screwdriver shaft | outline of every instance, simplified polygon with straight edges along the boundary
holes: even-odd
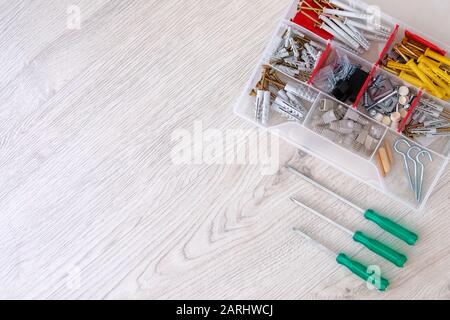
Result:
[[[324,191],[338,199],[345,203],[356,210],[362,213],[366,212],[364,210],[348,200],[332,191],[324,186],[308,177],[300,172],[296,169],[291,166],[287,166],[288,170],[300,177],[302,178],[316,187]]]
[[[321,243],[315,239],[312,238],[308,235],[304,233],[301,229],[297,228],[293,228],[293,232],[294,231],[298,233],[304,238],[322,250],[331,254],[334,256],[337,256],[338,254],[339,253],[335,252]]]
[[[347,233],[353,238],[354,232],[337,223],[329,218],[320,213],[313,209],[307,206],[294,198],[290,198],[294,203],[307,210],[313,214],[321,219],[326,221],[332,225]]]

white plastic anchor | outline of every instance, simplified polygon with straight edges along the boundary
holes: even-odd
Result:
[[[344,39],[345,39],[345,42],[349,44],[352,48],[357,49],[360,47],[359,43],[356,41],[347,33],[342,29],[335,23],[327,17],[323,15],[319,16],[319,18],[323,21]]]
[[[363,13],[357,12],[347,11],[339,10],[324,8],[323,11],[323,13],[337,16],[363,20],[367,21],[370,19],[371,15]]]

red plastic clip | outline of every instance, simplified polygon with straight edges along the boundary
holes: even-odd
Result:
[[[402,133],[405,127],[407,122],[411,116],[413,112],[418,104],[423,94],[423,92],[424,91],[420,90],[416,98],[413,102],[410,109],[408,111],[407,115],[403,121],[402,122],[398,129],[398,133]]]
[[[353,106],[354,109],[357,109],[358,104],[367,88],[376,70],[376,66],[374,65],[366,81],[361,89]]]
[[[296,16],[291,21],[295,23],[312,32],[316,34],[320,37],[326,40],[330,40],[333,39],[333,36],[320,28],[316,27],[314,22],[300,11],[296,14]],[[306,13],[316,20],[319,20],[319,15],[315,12],[312,10],[307,10],[307,12]],[[301,3],[306,3],[310,5],[311,7],[319,9],[319,7],[314,1],[310,0],[305,0]]]
[[[397,24],[394,30],[380,55],[380,56],[376,64],[376,66],[380,66],[379,65],[387,52],[388,52],[389,49],[396,36],[399,29],[399,25]]]
[[[311,75],[311,76],[308,82],[308,85],[311,85],[313,81],[314,78],[326,60],[330,51],[331,51],[331,45],[332,44],[328,43],[317,64]]]

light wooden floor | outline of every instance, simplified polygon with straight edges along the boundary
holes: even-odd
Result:
[[[450,235],[448,170],[437,187],[424,215],[414,215],[377,192],[282,142],[280,160],[311,172],[315,177],[362,205],[371,205],[396,217],[404,217],[404,223],[420,231],[421,241],[413,250],[397,243],[411,258],[410,266],[400,271],[384,263],[380,264],[394,284],[386,295],[371,291],[346,271],[336,266],[332,258],[291,232],[292,227],[301,226],[334,248],[342,248],[368,263],[375,260],[375,256],[348,242],[344,234],[314,219],[286,199],[293,193],[348,226],[380,233],[350,209],[295,178],[283,169],[275,176],[262,176],[257,165],[175,165],[171,163],[172,131],[182,128],[192,130],[193,121],[202,120],[204,127],[225,130],[229,128],[251,129],[250,125],[234,116],[231,108],[247,82],[269,38],[291,0],[200,0],[196,1],[178,0],[0,0],[0,298],[211,299],[317,299],[450,298]],[[448,1],[399,1],[395,1],[395,8],[386,5],[394,1],[374,1],[385,10],[449,44]],[[67,8],[74,3],[81,8],[82,21],[81,30],[67,30]],[[441,18],[441,28],[430,23]]]

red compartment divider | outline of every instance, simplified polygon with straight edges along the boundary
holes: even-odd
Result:
[[[377,66],[375,65],[374,65],[366,80],[357,97],[353,105],[353,109],[357,109],[358,104],[363,95],[367,88],[376,70]]]
[[[308,82],[308,85],[311,85],[313,81],[314,78],[326,60],[330,51],[331,51],[331,44],[329,41],[328,43],[317,64],[317,65],[313,71],[310,78]]]
[[[446,51],[437,46],[425,39],[407,30],[405,32],[405,36],[426,46],[430,48],[434,51],[438,52],[440,54],[445,56],[446,55]]]
[[[326,40],[330,40],[333,39],[333,36],[320,28],[316,27],[314,22],[300,12],[299,11],[291,21],[295,23],[316,34],[322,38]],[[319,15],[315,12],[311,10],[307,10],[307,12],[306,13],[316,20],[319,20]],[[312,0],[304,0],[303,2],[307,3],[311,6],[315,8],[319,8],[319,6]]]
[[[380,56],[376,64],[377,67],[381,62],[395,38],[397,34],[399,29],[399,25],[397,23],[396,26],[384,48],[380,55]]]
[[[397,131],[397,132],[401,134],[403,131],[405,127],[407,122],[411,116],[416,107],[420,100],[423,94],[423,90],[419,90],[419,92],[416,98],[413,102],[410,109],[409,110],[406,117],[402,122]]]

